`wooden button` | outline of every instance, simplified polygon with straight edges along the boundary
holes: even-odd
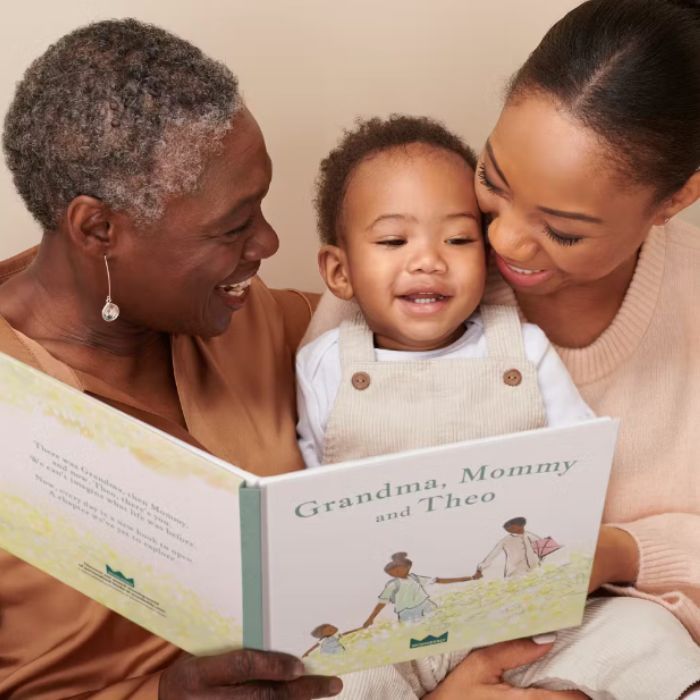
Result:
[[[517,369],[513,368],[506,371],[503,375],[503,380],[506,385],[513,386],[518,386],[522,381],[522,376],[521,372]]]
[[[370,377],[368,373],[364,372],[357,372],[352,375],[351,381],[354,388],[361,391],[367,388],[370,384]]]

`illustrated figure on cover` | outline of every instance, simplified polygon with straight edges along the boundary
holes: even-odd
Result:
[[[311,635],[319,640],[319,641],[306,651],[303,655],[304,658],[317,648],[321,654],[337,654],[342,653],[346,650],[340,640],[341,635],[337,627],[331,624],[324,623],[312,630]]]
[[[468,581],[474,578],[469,576],[457,578],[440,578],[421,576],[410,573],[412,566],[412,561],[408,559],[406,551],[393,554],[390,562],[384,567],[384,571],[392,577],[379,596],[379,601],[362,626],[366,628],[372,625],[376,617],[388,603],[392,603],[399,622],[416,622],[427,616],[438,607],[430,598],[424,587],[435,583],[442,584]]]
[[[480,578],[484,569],[489,567],[502,553],[505,557],[504,570],[504,577],[506,578],[525,573],[539,566],[543,557],[559,548],[552,538],[543,538],[525,529],[527,519],[523,517],[514,517],[504,523],[503,527],[509,534],[500,540],[483,560],[477,566],[476,578]]]

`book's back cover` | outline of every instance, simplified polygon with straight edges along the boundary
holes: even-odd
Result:
[[[574,426],[539,430],[334,466],[264,481],[263,493],[265,608],[265,646],[303,656],[311,672],[336,674],[459,649],[467,649],[580,624],[614,448],[617,424],[609,419],[598,419]]]
[[[203,654],[242,646],[242,598],[239,508],[238,490],[244,478],[207,455],[0,353],[0,425],[5,436],[0,471],[0,546],[17,556],[187,651]]]

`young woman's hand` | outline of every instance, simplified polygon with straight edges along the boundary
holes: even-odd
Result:
[[[297,658],[287,654],[249,650],[239,650],[214,656],[204,657],[188,657],[179,660],[161,674],[158,699],[165,700],[307,700],[337,695],[343,687],[339,678],[305,675],[304,666]]]
[[[638,576],[639,564],[639,552],[635,539],[624,530],[603,524],[600,530],[588,591],[593,591],[607,583],[633,583]]]
[[[535,661],[551,650],[552,644],[539,645],[528,639],[519,639],[481,648],[470,653],[440,684],[434,691],[425,696],[423,700],[584,700],[588,696],[578,691],[552,691],[534,688],[528,689],[514,688],[502,680],[504,671]]]

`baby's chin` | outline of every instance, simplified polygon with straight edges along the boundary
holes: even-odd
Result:
[[[449,346],[461,337],[466,329],[464,324],[460,323],[457,328],[453,329],[446,333],[438,335],[401,333],[399,332],[384,335],[375,333],[375,346],[383,349],[410,352],[427,352],[444,348]]]

